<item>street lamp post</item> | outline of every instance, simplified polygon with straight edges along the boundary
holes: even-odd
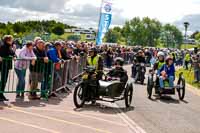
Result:
[[[188,23],[190,22],[184,22],[185,32],[185,42],[187,39],[187,31],[190,24]],[[186,48],[186,42],[185,44],[185,50]]]

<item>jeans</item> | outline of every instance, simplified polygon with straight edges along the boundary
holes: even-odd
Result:
[[[169,82],[169,86],[172,87],[174,87],[174,76],[169,76],[168,78]],[[164,88],[164,81],[162,75],[159,79],[160,88]]]
[[[15,68],[15,71],[17,75],[18,79],[17,88],[16,87],[17,93],[18,94],[24,92],[25,86],[25,80],[26,70],[25,69],[21,70]]]
[[[0,72],[1,72],[1,76],[0,87],[0,97],[4,96],[3,95],[3,93],[5,89],[8,77],[9,71],[9,70],[6,66],[2,66],[2,68]]]
[[[107,58],[106,63],[107,68],[111,68],[112,66],[112,59],[108,59]]]
[[[50,89],[49,79],[50,81],[49,76],[51,75],[47,72],[45,72],[44,75],[44,79],[41,83],[41,95],[45,95],[46,94],[48,89]]]
[[[194,76],[195,80],[196,81],[200,81],[200,71],[198,70],[194,70],[194,74],[195,78]]]

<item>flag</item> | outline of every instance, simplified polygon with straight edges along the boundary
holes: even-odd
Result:
[[[100,17],[98,30],[97,37],[96,41],[97,45],[101,45],[102,43],[102,41],[106,33],[109,29],[112,19],[112,10],[113,0],[102,0],[102,4],[101,8]]]

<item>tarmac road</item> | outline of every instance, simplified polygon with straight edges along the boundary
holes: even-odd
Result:
[[[179,101],[177,96],[167,96],[162,99],[158,99],[155,95],[151,101],[147,97],[145,85],[134,85],[134,95],[131,109],[125,109],[124,101],[117,102],[116,104],[101,102],[96,105],[87,105],[81,109],[75,109],[72,98],[72,94],[69,95],[65,94],[61,94],[59,98],[54,98],[47,101],[30,101],[26,98],[24,101],[16,100],[14,94],[5,95],[11,100],[8,102],[0,103],[0,133],[81,133],[150,133],[200,133],[200,96],[192,92],[188,89],[186,93],[185,101]],[[125,66],[130,76],[131,66]]]
[[[152,101],[147,98],[146,85],[143,85],[135,84],[134,87],[135,88],[134,93],[133,103],[132,104],[134,108],[132,111],[125,111],[124,113],[131,119],[135,122],[148,133],[200,133],[200,97],[196,94],[192,93],[188,88],[186,91],[186,96],[184,101],[179,101],[178,96],[178,94],[177,94],[173,96],[165,96],[161,99],[155,96],[152,97]],[[124,106],[124,102],[119,102],[118,105],[120,107]],[[126,66],[126,71],[127,69],[130,75],[130,66]]]

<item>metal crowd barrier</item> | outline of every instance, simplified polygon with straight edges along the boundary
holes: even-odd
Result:
[[[11,58],[3,58],[0,62],[0,93],[26,93],[24,92],[33,93],[39,92],[44,95],[42,96],[47,99],[48,98],[48,94],[50,90],[51,86],[51,81],[52,83],[53,78],[51,74],[53,66],[53,64],[50,60],[48,63],[44,63],[42,59],[36,60],[35,65],[31,65],[31,61],[30,60],[18,59],[14,60]]]
[[[56,63],[54,64],[53,75],[53,83],[51,93],[55,93],[63,89],[65,90],[69,90],[69,88],[68,87],[71,82],[72,78],[83,72],[83,70],[86,66],[86,61],[87,57],[85,56],[82,57],[79,58],[81,59],[75,59],[75,58],[64,62],[62,63]]]

